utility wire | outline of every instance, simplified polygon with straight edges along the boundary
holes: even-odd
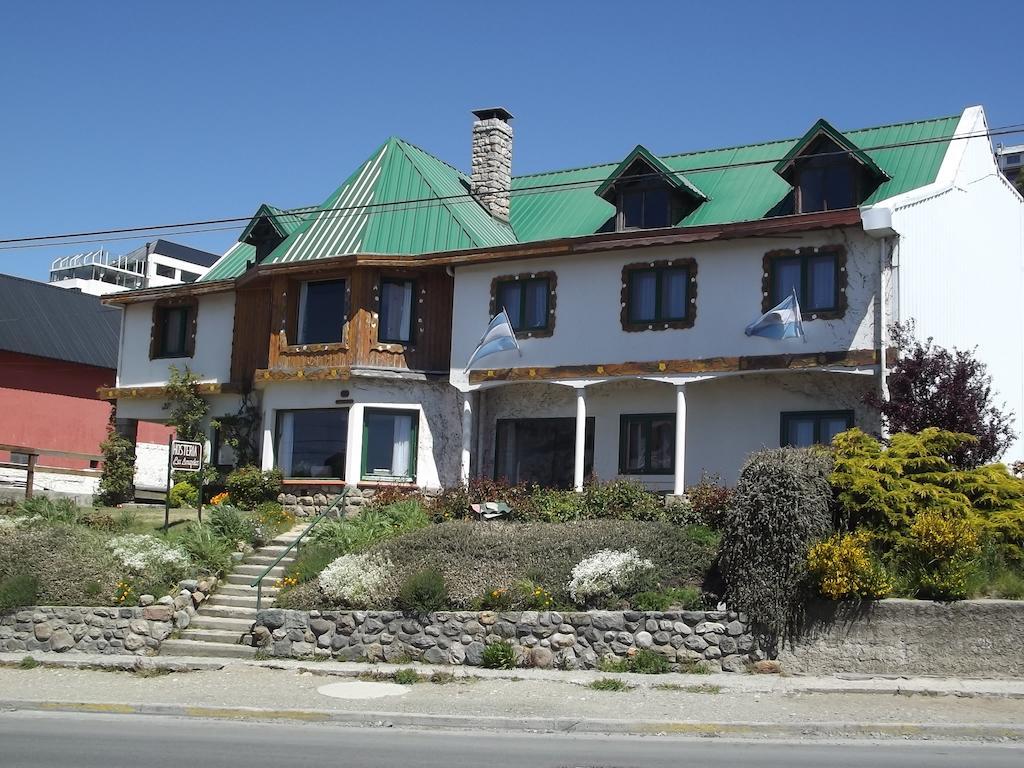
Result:
[[[238,229],[253,218],[251,214],[245,216],[229,217],[168,224],[120,228],[4,239],[0,239],[0,250],[17,250],[29,248],[48,247],[132,239],[137,239],[145,233],[178,235]],[[270,214],[272,218],[316,216],[320,221],[382,209],[394,211],[432,207],[456,201],[468,201],[474,198],[469,191],[457,194],[379,203],[370,203],[332,208],[313,207],[309,210],[297,213],[286,211],[280,214]],[[1024,132],[1024,122],[982,131],[956,136],[937,137],[855,148],[860,152],[879,151],[985,137],[991,137]],[[692,167],[684,170],[664,171],[631,175],[630,180],[664,179],[693,174],[780,163],[784,157]],[[517,188],[510,191],[511,196],[525,196],[583,187],[598,187],[605,179],[549,183]],[[802,154],[801,159],[847,156],[854,153],[848,149]],[[709,150],[666,157],[726,151],[722,150]],[[103,237],[99,239],[76,239],[97,237],[103,235],[127,235],[123,237]],[[535,175],[554,175],[568,171],[554,171]],[[324,214],[339,214],[339,216],[324,216]],[[211,226],[228,224],[235,226]]]

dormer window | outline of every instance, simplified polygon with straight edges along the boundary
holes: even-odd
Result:
[[[643,147],[638,145],[596,190],[596,194],[616,206],[614,228],[619,231],[662,228],[676,226],[690,213],[706,200],[705,196],[677,170],[671,168]]]
[[[860,205],[888,177],[867,154],[825,120],[819,120],[791,149],[775,167],[775,171],[793,186],[792,201],[795,213],[810,213],[850,208]]]

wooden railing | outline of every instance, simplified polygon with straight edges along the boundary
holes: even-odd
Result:
[[[94,454],[38,448],[6,444],[0,444],[0,451],[5,451],[22,454],[28,457],[27,463],[7,462],[0,462],[0,468],[17,469],[26,471],[25,498],[31,498],[33,494],[34,475],[37,470],[53,474],[61,474],[91,477],[98,477],[101,473],[100,468],[79,469],[41,465],[37,463],[40,456],[50,456],[80,460],[99,463],[103,461],[103,456]]]

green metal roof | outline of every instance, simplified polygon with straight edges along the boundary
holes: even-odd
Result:
[[[794,161],[820,136],[826,137],[839,147],[847,152],[875,176],[882,177],[887,176],[866,153],[824,119],[819,119],[806,134],[797,141],[785,156],[773,169],[777,174],[789,181],[789,172]]]
[[[282,236],[288,236],[302,224],[308,214],[318,209],[318,206],[309,206],[286,210],[267,204],[262,204],[236,242],[207,272],[199,281],[204,282],[233,278],[245,271],[247,265],[255,261],[256,251],[254,246],[244,242],[255,225],[264,216],[269,219]]]
[[[684,174],[675,172],[642,145],[637,145],[595,191],[596,195],[607,200],[617,182],[628,172],[635,162],[640,160],[650,167],[652,171],[661,175],[665,182],[678,189],[701,201],[705,201],[707,197],[687,179]]]
[[[285,210],[261,205],[262,215],[275,215],[289,230],[286,238],[263,263],[302,261],[355,253],[415,254],[498,246],[593,234],[603,228],[614,214],[614,206],[594,193],[628,167],[626,161],[517,177],[513,179],[509,225],[493,218],[468,193],[468,176],[402,139],[392,138],[385,142],[319,207]],[[820,120],[803,138],[657,157],[639,145],[626,160],[640,156],[660,171],[670,173],[706,200],[679,223],[678,227],[717,225],[760,219],[772,215],[793,188],[775,172],[775,166],[825,126],[862,159],[876,167],[886,178],[863,204],[870,204],[933,182],[960,117],[952,116],[840,133]],[[201,280],[210,281],[238,276],[254,258],[253,246],[236,243]]]

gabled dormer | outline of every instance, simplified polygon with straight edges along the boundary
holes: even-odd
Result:
[[[707,200],[706,196],[681,173],[673,170],[641,145],[637,145],[598,188],[595,193],[616,207],[614,230],[621,231],[670,227],[675,226],[702,203]]]
[[[819,119],[774,168],[775,172],[793,186],[793,210],[798,214],[857,207],[882,183],[889,178],[869,156],[824,119]]]
[[[263,203],[239,238],[239,241],[254,246],[255,250],[255,260],[251,263],[259,264],[277,248],[290,232],[283,219],[288,213],[269,205]]]

